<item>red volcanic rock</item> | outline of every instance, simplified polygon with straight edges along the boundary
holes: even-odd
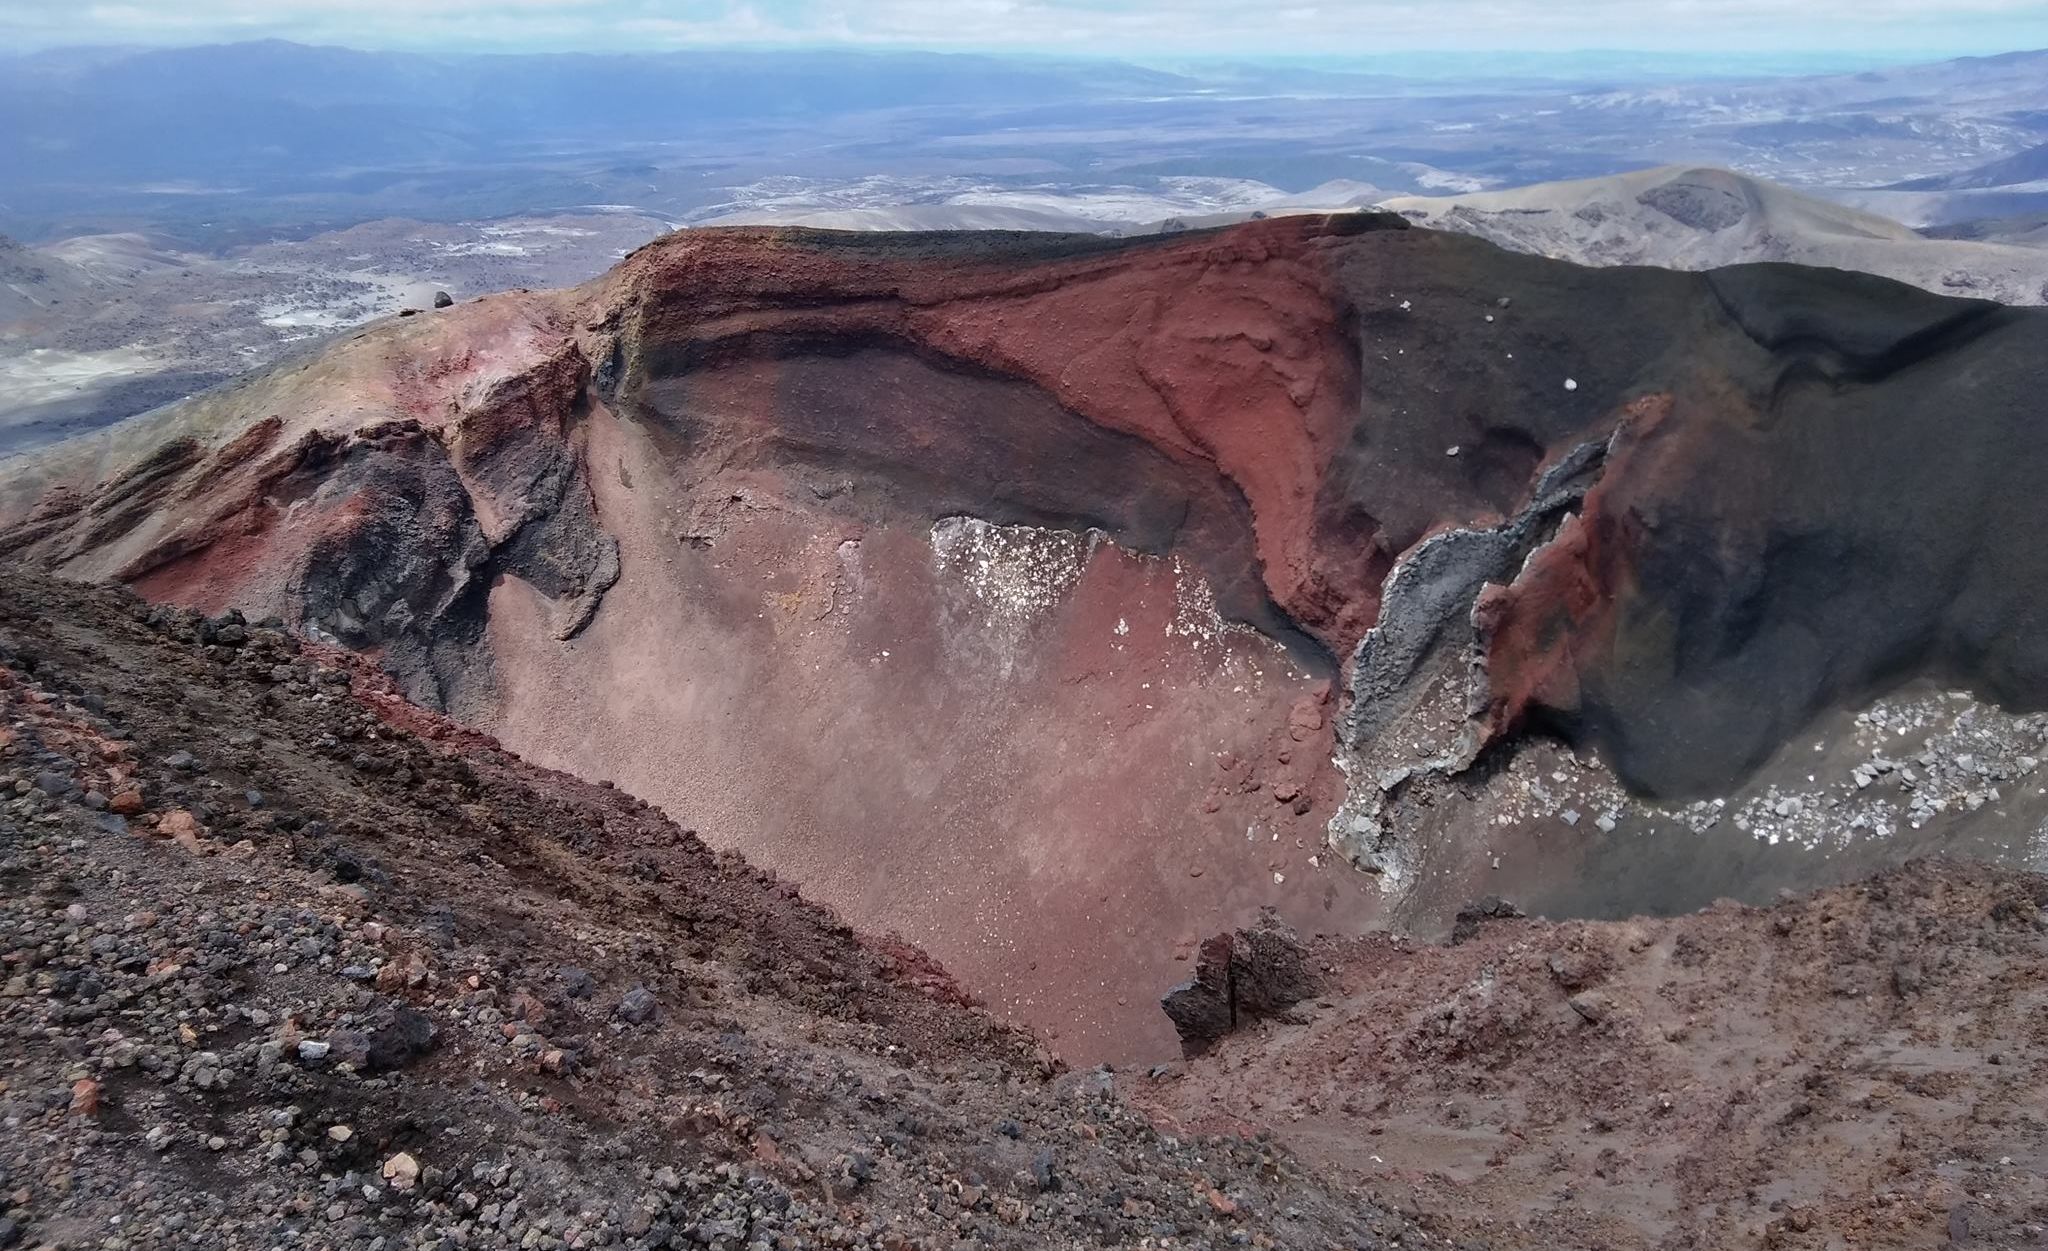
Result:
[[[662,242],[636,255],[612,280],[627,296],[623,337],[640,348],[634,363],[649,375],[754,354],[773,357],[828,342],[879,343],[1029,382],[1069,411],[1109,431],[1134,436],[1174,460],[1203,465],[1248,506],[1256,557],[1273,600],[1335,649],[1347,647],[1371,620],[1376,584],[1353,573],[1351,555],[1317,545],[1316,498],[1329,463],[1355,423],[1356,362],[1347,342],[1348,298],[1337,286],[1329,252],[1356,226],[1390,229],[1399,223],[1374,219],[1293,218],[1241,230],[1122,248],[1086,247],[1026,266],[968,254],[958,263],[939,263],[912,245],[895,252],[797,233],[701,232]]]
[[[158,834],[182,842],[192,842],[205,836],[207,832],[205,826],[197,820],[191,812],[183,809],[176,809],[161,815],[155,828]]]
[[[2048,695],[2048,636],[2013,626],[2048,612],[2048,550],[2030,543],[2048,451],[2034,431],[2044,317],[1918,295],[1851,275],[1766,266],[1701,274],[1579,269],[1366,215],[1277,219],[1142,240],[999,234],[863,235],[761,230],[678,232],[576,292],[504,294],[354,333],[318,355],[0,469],[0,553],[211,611],[272,613],[376,662],[406,694],[545,764],[614,783],[786,876],[871,930],[899,930],[1011,1018],[1056,1027],[1074,1058],[1126,1058],[1171,1043],[1147,1002],[1170,971],[1169,935],[1224,931],[1268,903],[1298,924],[1341,927],[1383,918],[1380,891],[1325,854],[1328,837],[1385,828],[1354,806],[1418,764],[1454,771],[1526,726],[1571,735],[1642,790],[1684,792],[1734,779],[1826,703],[1925,667],[1973,678],[2016,700]]]
[[[71,1115],[81,1117],[94,1117],[99,1114],[101,1106],[101,1083],[91,1078],[81,1077],[73,1082],[68,1109]]]
[[[1486,668],[1490,701],[1480,720],[1485,737],[1496,740],[1516,729],[1533,706],[1570,716],[1581,710],[1580,670],[1590,659],[1612,650],[1616,611],[1629,592],[1631,552],[1640,541],[1639,521],[1630,511],[1613,507],[1614,484],[1630,481],[1630,451],[1672,414],[1670,395],[1645,396],[1628,405],[1608,451],[1602,482],[1589,489],[1578,514],[1564,518],[1553,538],[1533,552],[1511,584],[1485,586],[1474,601],[1472,623]]]
[[[1324,722],[1321,706],[1322,699],[1312,695],[1305,695],[1295,701],[1289,711],[1289,735],[1297,742],[1304,742],[1323,728]]]
[[[1317,487],[1350,421],[1356,386],[1340,323],[1342,304],[1306,230],[1293,237],[1224,236],[1135,265],[1077,265],[1043,291],[1002,296],[955,316],[930,319],[930,341],[941,350],[1021,375],[1047,389],[1067,407],[1113,429],[1128,431],[1167,451],[1208,461],[1245,498],[1250,510],[1257,553],[1275,601],[1337,649],[1354,640],[1371,611],[1316,591],[1343,579],[1350,557],[1316,548],[1312,517]]]

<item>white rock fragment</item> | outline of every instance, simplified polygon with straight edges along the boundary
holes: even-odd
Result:
[[[1579,385],[1576,379],[1567,377],[1564,381],[1564,389],[1569,392],[1575,392]]]
[[[400,1152],[387,1159],[382,1166],[382,1176],[395,1191],[410,1191],[417,1183],[420,1176],[420,1166],[414,1157],[408,1153]]]

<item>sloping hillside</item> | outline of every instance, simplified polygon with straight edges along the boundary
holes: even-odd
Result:
[[[90,275],[59,258],[26,248],[14,239],[0,234],[0,326],[66,302],[86,299],[98,286]]]
[[[1641,1251],[1674,1247],[1867,1248],[2024,1247],[2039,1240],[2048,1184],[2034,1165],[2048,1150],[2036,1017],[2048,1001],[2040,960],[2048,953],[2048,879],[1922,863],[1849,887],[1751,909],[1725,904],[1661,923],[1562,924],[1475,914],[1457,946],[1428,948],[1381,936],[1315,945],[1312,960],[1327,972],[1316,1006],[1258,1025],[1140,1092],[1139,1099],[1179,1129],[1263,1135],[1299,1153],[1306,1162],[1379,1193],[1404,1193],[1437,1233],[1475,1229],[1498,1251],[1588,1247]]]
[[[1401,197],[1381,204],[1422,225],[1476,235],[1508,248],[1594,265],[1653,265],[1696,270],[1757,261],[1777,261],[1862,271],[1934,291],[2022,304],[2048,303],[2048,255],[2022,247],[1925,237],[1896,221],[1723,170],[1669,167],[1639,173],[1443,198]]]
[[[788,884],[719,854],[637,799],[530,765],[401,698],[358,660],[240,617],[210,619],[0,567],[0,1046],[3,1053],[0,1243],[40,1247],[115,1227],[136,1243],[182,1242],[194,1228],[220,1248],[453,1240],[475,1248],[626,1246],[925,1248],[1138,1245],[1161,1232],[1220,1245],[1253,1228],[1270,1245],[1311,1249],[1415,1231],[1354,1191],[1330,1189],[1258,1143],[1166,1137],[1129,1108],[1105,1074],[1062,1074],[1048,1051],[969,1006],[944,970],[899,939],[855,934]]]
[[[1908,181],[1897,184],[1894,189],[1909,191],[1971,190],[2011,187],[2023,184],[2048,182],[2048,144],[2044,144],[1961,173]]]
[[[0,565],[0,1044],[8,1058],[0,1241],[42,1247],[113,1227],[135,1243],[181,1242],[196,1227],[218,1248],[450,1241],[474,1248],[835,1246],[867,1251],[1244,1245],[1283,1248],[1778,1246],[2023,1246],[2039,1224],[2042,1152],[2043,879],[1922,863],[1847,890],[1664,921],[1556,924],[1518,919],[1498,900],[1468,911],[1448,948],[1381,935],[1303,942],[1268,918],[1242,949],[1294,985],[1234,981],[1236,1029],[1205,1055],[1136,1072],[1064,1072],[1048,1049],[971,1007],[941,967],[899,939],[854,933],[788,883],[717,854],[639,799],[535,766],[400,696],[362,659],[236,615],[209,617]]]

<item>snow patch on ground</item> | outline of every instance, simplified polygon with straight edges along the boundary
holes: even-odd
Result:
[[[1081,532],[1026,526],[1005,526],[966,516],[942,517],[932,528],[931,543],[935,571],[944,582],[962,588],[970,599],[1006,678],[1014,669],[1033,626],[1058,605],[1077,584],[1097,546],[1110,540],[1100,530]]]
[[[1008,678],[1025,657],[1035,629],[1075,591],[1097,554],[1107,547],[1123,558],[1156,568],[1163,564],[1173,576],[1173,610],[1163,632],[1219,680],[1249,681],[1263,678],[1268,663],[1292,673],[1284,648],[1251,626],[1225,619],[1218,610],[1214,591],[1206,579],[1177,556],[1155,557],[1129,551],[1100,530],[1077,531],[995,523],[968,516],[953,516],[936,522],[930,535],[934,569],[943,584],[959,588],[965,601],[959,605],[976,634],[995,654],[999,671]],[[1127,640],[1133,628],[1127,618],[1119,618],[1112,635]],[[1258,645],[1248,649],[1232,645],[1240,642]]]
[[[291,300],[262,304],[257,311],[262,324],[287,333],[280,337],[289,341],[355,325],[408,308],[431,308],[436,284],[412,276],[372,271],[356,271],[340,276],[342,286],[338,294],[311,300]]]

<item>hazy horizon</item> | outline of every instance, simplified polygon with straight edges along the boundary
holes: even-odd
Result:
[[[1198,71],[1240,65],[1430,78],[1480,74],[1495,76],[1523,71],[1533,75],[1625,71],[1633,76],[1680,77],[1734,73],[1790,76],[2048,51],[2048,35],[2040,46],[1952,52],[1909,49],[1858,51],[1756,51],[1705,49],[1675,51],[1646,47],[1528,49],[1494,48],[1419,48],[1374,53],[1212,52],[1162,52],[889,44],[731,42],[654,48],[577,47],[515,50],[465,46],[420,47],[266,36],[250,38],[168,42],[79,42],[13,50],[0,54],[29,59],[125,55],[275,45],[330,51],[440,59],[525,56],[656,57],[684,54],[841,54],[849,56],[925,55],[943,57],[997,57],[1021,61],[1118,63],[1166,71]]]
[[[1782,59],[1796,66],[1937,59],[2048,47],[2048,4],[2025,0],[1952,0],[1937,7],[1892,0],[1593,0],[1562,10],[1545,0],[1441,0],[1426,7],[1375,0],[1303,0],[1263,9],[1229,0],[729,0],[197,0],[174,7],[137,3],[74,4],[67,0],[0,0],[0,43],[22,52],[86,48],[176,47],[270,39],[367,50],[440,53],[842,49],[1036,53],[1129,60],[1236,58],[1350,60],[1413,56],[1586,56],[1606,53],[1708,59]]]

